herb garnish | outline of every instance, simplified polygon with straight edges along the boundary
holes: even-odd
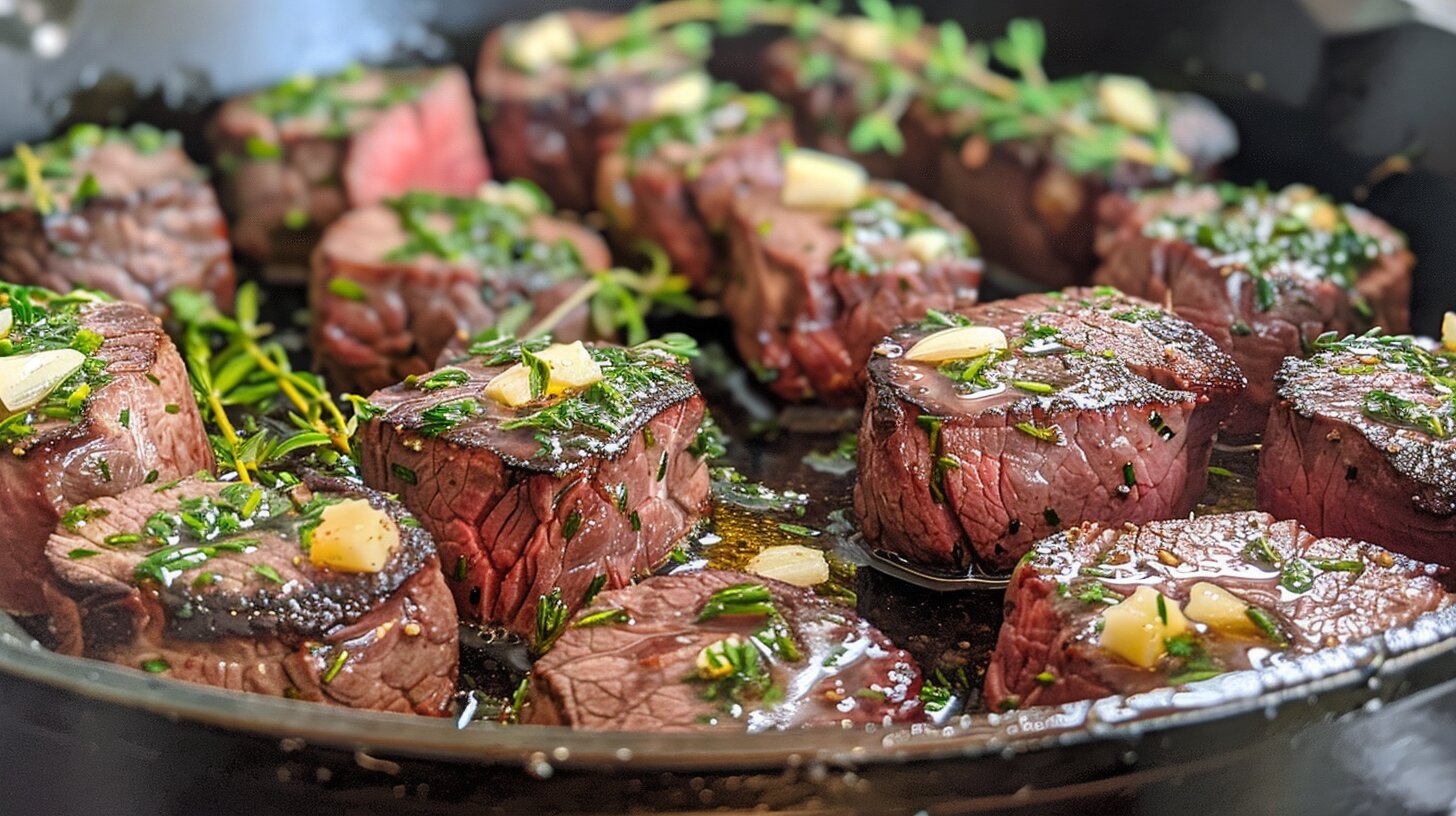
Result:
[[[89,397],[112,380],[106,372],[107,363],[95,355],[104,340],[97,332],[81,327],[82,312],[91,304],[106,301],[110,298],[78,289],[66,295],[58,295],[45,289],[0,283],[0,309],[8,309],[11,317],[10,330],[0,342],[0,358],[71,348],[86,356],[79,370],[58,385],[37,404],[0,420],[0,444],[14,450],[26,439],[36,433],[37,427],[54,420],[77,422],[83,417]]]
[[[1255,307],[1262,312],[1275,307],[1281,295],[1279,282],[1271,276],[1278,269],[1291,269],[1339,284],[1356,302],[1357,308],[1366,303],[1355,287],[1361,275],[1382,253],[1391,250],[1378,239],[1355,229],[1346,209],[1304,187],[1294,187],[1273,195],[1264,187],[1238,187],[1224,182],[1217,187],[1225,206],[1212,212],[1196,215],[1165,215],[1146,226],[1146,233],[1155,237],[1184,240],[1212,253],[1215,265],[1240,269],[1252,278]]]
[[[164,132],[150,125],[138,124],[126,129],[106,128],[93,124],[77,124],[60,137],[36,145],[18,144],[12,157],[0,160],[0,191],[24,191],[40,214],[48,216],[60,209],[75,210],[92,200],[103,196],[105,192],[91,173],[79,174],[74,163],[89,157],[104,144],[126,144],[145,156],[180,144],[180,136],[174,132]]]

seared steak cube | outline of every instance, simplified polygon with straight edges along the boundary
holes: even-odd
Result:
[[[521,714],[523,722],[600,730],[685,731],[717,726],[758,731],[804,727],[841,727],[918,722],[924,717],[918,697],[922,678],[915,660],[855,613],[831,605],[808,590],[738,573],[713,570],[650,578],[634,586],[604,593],[566,625],[552,649],[533,666],[528,701]]]
[[[1315,340],[1311,359],[1288,358],[1276,376],[1278,400],[1271,410],[1259,460],[1258,506],[1278,517],[1296,519],[1317,534],[1367,540],[1421,560],[1456,567],[1456,403],[1451,395],[1456,382],[1456,344],[1433,355],[1406,337],[1330,337]]]
[[[52,613],[62,649],[180,679],[229,689],[377,710],[445,716],[454,695],[458,658],[457,618],[429,537],[397,503],[339,480],[311,479],[288,490],[195,478],[160,487],[144,486],[83,505],[86,521],[59,529],[46,545],[46,555],[59,580]]]
[[[1277,521],[1264,513],[1249,512],[1132,526],[1085,524],[1038,543],[1016,570],[1006,596],[1004,622],[986,675],[985,698],[993,710],[1093,699],[1198,681],[1231,671],[1267,666],[1327,647],[1355,642],[1410,623],[1424,613],[1450,605],[1450,598],[1435,578],[1437,569],[1356,540],[1317,537],[1293,521]]]
[[[234,276],[225,222],[212,189],[181,148],[178,136],[142,124],[125,131],[78,124],[62,137],[33,147],[20,146],[13,157],[0,161],[0,280],[66,292],[78,287],[100,291],[163,314],[169,291],[180,286],[211,294],[219,304],[232,304]]]
[[[721,288],[719,277],[725,253],[721,238],[733,199],[749,186],[778,186],[782,181],[779,148],[793,139],[787,122],[781,118],[778,102],[768,95],[743,93],[728,85],[719,85],[703,108],[641,120],[615,139],[598,167],[596,201],[619,236],[653,241],[665,250],[675,272],[686,276],[697,290],[711,292]]]
[[[1154,93],[1140,79],[1090,75],[1050,81],[1040,66],[1043,33],[1033,21],[1013,20],[1009,39],[976,49],[967,45],[964,32],[952,22],[930,34],[907,9],[893,21],[849,18],[827,36],[782,42],[768,53],[769,86],[792,103],[805,142],[860,157],[878,174],[890,174],[944,205],[976,235],[993,272],[1003,268],[1027,281],[1054,288],[1087,281],[1094,267],[1093,234],[1096,201],[1106,190],[1168,182],[1180,175],[1201,173],[1234,152],[1237,139],[1231,124],[1199,97]],[[1002,60],[1013,54],[1009,78],[986,69],[986,54]]]
[[[1357,333],[1378,325],[1390,334],[1408,331],[1413,258],[1397,231],[1360,208],[1337,205],[1306,187],[1291,187],[1277,194],[1261,189],[1224,185],[1191,187],[1133,197],[1109,196],[1100,205],[1101,222],[1098,248],[1103,260],[1094,280],[1164,304],[1207,333],[1238,362],[1249,381],[1249,390],[1228,424],[1231,434],[1246,435],[1262,432],[1274,395],[1274,375],[1286,356],[1302,356],[1307,345],[1324,332]]]
[[[877,548],[929,567],[962,571],[974,565],[1008,570],[1038,539],[1084,521],[1139,523],[1188,515],[1204,489],[1214,436],[1244,386],[1237,366],[1194,326],[1150,304],[1107,289],[1073,289],[979,305],[960,316],[933,314],[920,323],[901,327],[877,346],[869,362],[870,391],[860,435],[855,507],[866,539]]]
[[[328,228],[314,257],[311,279],[312,342],[316,363],[333,387],[362,394],[431,370],[447,348],[462,348],[473,334],[491,328],[507,331],[527,329],[589,280],[590,273],[610,267],[611,258],[599,235],[575,223],[555,218],[520,185],[487,188],[490,201],[413,192],[384,204],[351,211]],[[558,336],[579,340],[588,334],[587,308],[583,305],[557,327]]]
[[[763,54],[763,80],[765,89],[790,107],[799,139],[808,146],[838,155],[848,156],[863,164],[874,178],[894,178],[916,186],[933,157],[901,149],[892,153],[876,141],[864,143],[863,136],[852,137],[858,125],[864,134],[863,122],[882,108],[904,107],[925,72],[924,59],[903,44],[897,47],[898,34],[864,17],[842,16],[843,36],[834,39],[826,36],[786,37],[771,44]],[[898,122],[888,121],[888,130],[893,131]]]
[[[324,228],[350,208],[368,206],[414,189],[468,196],[490,176],[467,78],[458,67],[447,68],[383,70],[353,67],[330,77],[297,76],[273,88],[231,99],[218,113],[210,131],[219,167],[219,186],[234,227],[234,241],[241,251],[259,260],[304,263]]]
[[[434,535],[462,618],[503,625],[521,634],[533,631],[538,600],[557,590],[574,605],[598,576],[605,576],[608,587],[619,587],[659,565],[702,516],[708,502],[708,476],[696,441],[706,406],[683,359],[653,348],[502,342],[477,345],[468,359],[371,395],[377,415],[363,425],[358,445],[365,482],[398,495]]]
[[[569,11],[505,25],[490,33],[483,46],[476,74],[476,88],[482,100],[485,129],[499,175],[503,178],[526,178],[539,184],[560,207],[583,213],[593,209],[597,164],[606,139],[649,116],[699,108],[711,84],[701,69],[706,54],[686,49],[670,28],[616,46],[598,47],[591,43],[593,32],[625,23],[625,18],[595,12]]]
[[[731,272],[724,300],[739,351],[751,367],[775,394],[790,400],[816,399],[833,404],[857,404],[865,392],[864,368],[871,348],[895,326],[924,316],[927,310],[957,311],[975,304],[982,271],[971,235],[944,210],[898,184],[871,182],[854,202],[832,207],[799,207],[784,203],[790,188],[757,188],[737,196],[731,204],[728,225]]]
[[[85,517],[75,506],[99,497],[115,495],[143,483],[164,482],[213,467],[213,451],[194,401],[183,362],[158,320],[139,305],[103,302],[81,292],[62,297],[42,290],[0,284],[0,411],[0,507],[6,508],[7,530],[0,544],[0,609],[26,615],[45,613],[45,592],[53,580],[43,550],[58,521],[71,524]]]

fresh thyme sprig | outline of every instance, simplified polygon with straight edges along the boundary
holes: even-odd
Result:
[[[187,290],[175,290],[169,298],[174,317],[181,323],[183,350],[193,391],[205,422],[214,430],[213,441],[220,461],[243,482],[252,482],[264,466],[300,450],[321,449],[348,457],[358,418],[347,418],[319,376],[293,369],[284,346],[271,338],[272,326],[259,322],[258,288],[250,282],[239,289],[232,318],[223,314],[209,298]]]
[[[650,336],[645,320],[654,307],[663,306],[687,313],[695,313],[699,307],[688,294],[690,283],[685,276],[673,273],[670,261],[660,246],[650,242],[641,242],[638,248],[650,261],[648,269],[641,273],[621,267],[593,273],[575,290],[522,335],[525,340],[552,334],[567,317],[584,304],[588,305],[593,328],[599,336],[611,337],[621,330],[628,346],[647,342]]]
[[[934,37],[926,36],[922,17],[914,7],[895,8],[886,0],[859,0],[862,16],[838,14],[838,3],[797,0],[672,0],[644,6],[593,27],[581,37],[588,53],[621,47],[625,43],[651,44],[653,35],[678,26],[713,23],[721,33],[737,34],[754,25],[786,27],[803,39],[820,38],[862,60],[875,76],[866,94],[871,98],[866,113],[849,129],[849,143],[857,153],[882,149],[894,155],[905,149],[898,123],[916,95],[930,99],[940,111],[971,109],[979,122],[977,129],[992,141],[1035,136],[1050,136],[1065,161],[1077,172],[1105,169],[1122,161],[1188,173],[1192,162],[1173,145],[1164,122],[1150,133],[1138,132],[1108,116],[1087,77],[1050,81],[1042,66],[1046,43],[1043,27],[1035,20],[1017,19],[1010,22],[1006,36],[989,44],[969,41],[958,22],[943,22]],[[805,59],[805,70],[822,71],[822,60]],[[992,68],[993,60],[1015,76],[1006,76]]]

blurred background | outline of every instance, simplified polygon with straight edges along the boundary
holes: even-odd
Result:
[[[1418,258],[1414,317],[1418,331],[1434,333],[1441,314],[1456,305],[1456,98],[1448,84],[1456,74],[1456,4],[1448,0],[1146,0],[978,0],[974,2],[921,2],[929,18],[958,17],[972,36],[994,36],[1014,16],[1038,17],[1048,25],[1048,68],[1054,75],[1089,70],[1141,74],[1156,86],[1202,93],[1215,101],[1238,123],[1244,147],[1226,171],[1236,181],[1264,179],[1274,186],[1300,180],[1363,204],[1407,232]],[[365,62],[455,61],[469,67],[485,31],[499,20],[536,15],[568,3],[410,0],[0,0],[0,144],[39,137],[70,121],[122,122],[140,117],[198,134],[202,115],[218,97],[275,81],[297,71],[327,71],[357,60]],[[719,67],[729,74],[747,49],[720,51]],[[625,8],[629,3],[569,4]]]

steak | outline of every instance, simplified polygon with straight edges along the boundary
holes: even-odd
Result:
[[[1264,513],[1248,512],[1131,526],[1086,524],[1037,543],[1016,570],[1006,596],[1005,619],[986,674],[985,695],[993,710],[1063,703],[1192,682],[1235,670],[1271,666],[1320,649],[1355,642],[1407,624],[1427,612],[1448,606],[1451,600],[1434,577],[1438,569],[1351,539],[1317,537],[1293,521],[1277,521]],[[1113,619],[1139,605],[1134,592],[1156,595],[1158,612],[1129,619],[1146,627],[1138,651],[1122,648],[1124,632],[1114,632]]]
[[[1098,250],[1104,260],[1094,280],[1172,307],[1178,314],[1201,328],[1238,362],[1249,381],[1249,390],[1228,424],[1230,433],[1246,436],[1262,432],[1274,399],[1274,375],[1286,356],[1302,356],[1307,345],[1324,332],[1357,333],[1379,325],[1389,333],[1408,332],[1413,256],[1396,230],[1363,210],[1335,204],[1306,187],[1291,187],[1277,194],[1224,185],[1189,187],[1134,197],[1110,195],[1100,203]]]
[[[334,388],[362,394],[432,370],[446,348],[464,348],[470,336],[489,328],[507,332],[529,328],[589,280],[590,273],[610,267],[611,258],[599,235],[575,223],[554,218],[538,204],[440,196],[428,193],[410,193],[389,203],[350,211],[328,228],[314,256],[309,296],[312,310],[311,338],[316,365]],[[557,335],[572,341],[590,335],[585,304],[557,326]],[[498,193],[520,189],[508,186],[494,189]]]
[[[356,708],[446,716],[455,691],[458,657],[458,621],[429,537],[397,503],[340,480],[309,478],[289,491],[193,478],[158,488],[146,486],[86,504],[87,521],[55,532],[45,553],[58,578],[53,615],[62,649],[195,683]],[[380,514],[371,517],[394,532],[395,544],[372,572],[337,569],[313,557],[330,519],[329,508],[363,502]],[[342,535],[361,536],[357,529],[345,526]]]
[[[77,124],[63,136],[31,148],[22,146],[14,157],[0,161],[0,280],[64,292],[81,286],[164,313],[170,290],[182,287],[209,294],[224,308],[231,306],[235,281],[226,225],[212,189],[181,148],[179,136],[141,124],[124,131]]]
[[[858,727],[920,722],[924,717],[918,697],[922,678],[915,660],[855,613],[831,605],[807,590],[738,573],[711,570],[650,578],[634,586],[604,593],[572,620],[551,650],[534,665],[521,721],[583,729],[637,731],[687,731],[717,726],[758,731],[804,727]],[[701,657],[705,651],[715,652],[721,668]]]
[[[869,361],[869,396],[860,433],[855,507],[866,539],[875,547],[920,565],[963,572],[973,564],[996,570],[1009,569],[1036,540],[1087,520],[1136,523],[1188,515],[1204,489],[1214,436],[1244,386],[1237,366],[1194,326],[1145,302],[1104,288],[1025,296],[974,307],[961,317],[933,314],[920,323],[901,327],[876,347]],[[1000,330],[1009,346],[939,363],[906,358],[924,338],[939,339],[959,323]]]
[[[947,109],[925,99],[913,104],[903,123],[908,154],[932,157],[919,174],[921,191],[941,202],[979,237],[986,260],[1040,286],[1059,287],[1088,281],[1097,265],[1094,240],[1098,200],[1108,191],[1152,186],[1173,180],[1169,171],[1126,162],[1104,163],[1088,168],[1066,157],[1053,137],[998,140],[977,107],[968,104]],[[1206,175],[1217,163],[1235,152],[1238,140],[1231,124],[1207,101],[1198,96],[1162,94],[1161,99],[1173,143],[1189,161],[1186,170],[1196,176]],[[1082,77],[1083,95],[1092,97],[1098,78]]]
[[[81,294],[63,297],[39,290],[0,284],[0,310],[9,311],[11,326],[0,351],[0,364],[12,365],[29,355],[49,354],[61,348],[84,353],[86,361],[37,404],[7,410],[0,401],[0,506],[6,508],[8,530],[0,547],[0,609],[24,615],[45,613],[45,591],[52,580],[43,549],[59,520],[72,519],[74,506],[151,482],[170,480],[213,468],[213,452],[192,395],[183,361],[157,318],[138,305],[102,302]],[[12,388],[14,373],[6,373],[3,385]]]
[[[305,264],[323,229],[351,208],[368,206],[415,189],[454,195],[471,195],[490,175],[465,72],[454,66],[405,70],[363,69],[356,66],[336,75],[322,78],[300,75],[268,90],[243,95],[224,104],[209,130],[219,166],[219,188],[234,225],[234,240],[239,250],[261,261]]]
[[[1287,358],[1275,378],[1279,399],[1271,410],[1260,456],[1257,487],[1258,507],[1279,517],[1297,519],[1317,535],[1350,537],[1373,542],[1420,560],[1456,566],[1451,544],[1456,540],[1456,413],[1451,388],[1456,382],[1456,357],[1426,352],[1407,337],[1326,337],[1315,342],[1316,354],[1309,360]]]
[[[881,147],[856,149],[851,134],[856,124],[888,104],[891,98],[910,90],[925,73],[924,59],[902,47],[897,51],[891,43],[899,34],[886,36],[875,23],[863,17],[845,16],[838,18],[847,35],[843,38],[789,36],[773,42],[762,54],[763,88],[786,104],[792,111],[795,129],[801,143],[832,154],[850,157],[865,167],[873,177],[898,179],[915,185],[929,169],[928,157],[904,149],[894,154]],[[921,39],[928,45],[934,43],[934,32],[924,28]]]
[[[605,141],[633,123],[676,106],[661,93],[686,74],[700,75],[703,55],[684,52],[671,28],[655,33],[628,54],[612,47],[595,51],[584,42],[592,30],[622,22],[625,18],[585,10],[546,15],[531,22],[504,25],[488,35],[483,45],[476,74],[476,88],[482,100],[485,131],[500,177],[534,180],[560,207],[582,213],[593,209],[597,166]],[[543,25],[568,40],[569,55],[524,59],[518,51],[536,47],[523,41],[540,36]]]
[[[698,291],[715,292],[722,288],[720,276],[726,250],[721,238],[732,202],[747,187],[758,186],[776,187],[782,183],[783,170],[779,158],[780,145],[793,141],[789,125],[781,116],[778,102],[765,94],[744,94],[731,86],[720,85],[704,108],[639,121],[614,140],[598,166],[596,199],[618,236],[655,242],[664,249],[675,273],[685,275]]]
[[[732,270],[722,305],[732,321],[737,348],[756,374],[779,396],[790,400],[816,399],[833,404],[859,404],[865,389],[864,367],[873,346],[895,326],[924,316],[927,310],[957,311],[975,304],[982,268],[969,233],[944,210],[900,185],[873,182],[860,202],[846,210],[801,209],[783,205],[778,188],[757,188],[734,198],[727,227]]]
[[[1097,199],[1108,190],[1167,183],[1180,174],[1202,175],[1236,151],[1238,137],[1230,122],[1202,97],[1152,92],[1137,79],[1091,75],[1047,81],[1038,65],[1036,76],[1019,76],[997,95],[954,74],[943,55],[950,37],[966,37],[954,24],[907,37],[908,20],[899,16],[891,26],[861,17],[845,17],[836,37],[789,38],[772,45],[765,55],[765,86],[792,106],[801,140],[824,150],[854,157],[878,176],[899,179],[943,205],[976,235],[991,270],[1004,269],[1022,278],[1012,284],[1057,287],[1086,282],[1096,265],[1093,243]],[[1075,121],[1093,138],[1077,138],[1057,129],[1056,121]],[[1178,158],[1159,152],[1155,137],[1163,125]],[[1012,25],[1041,39],[1038,25],[1018,19]],[[1033,98],[1060,109],[1054,116],[1026,103]],[[1019,87],[1044,85],[1049,93],[1031,95]],[[1123,143],[1109,152],[1106,141],[1113,134]],[[1122,91],[1115,102],[1106,101],[1115,85]],[[1015,75],[1025,66],[1005,66]]]
[[[513,340],[476,345],[471,356],[455,365],[372,394],[375,416],[362,426],[358,443],[361,469],[367,483],[398,495],[434,536],[462,618],[532,633],[539,599],[556,590],[575,604],[598,576],[605,576],[609,587],[621,587],[659,565],[700,520],[709,502],[708,474],[696,440],[706,407],[685,363],[669,352],[639,347],[596,346],[588,352],[604,378],[588,387],[539,397],[515,409],[481,391],[520,363],[523,351]],[[532,340],[527,347],[541,350],[545,342]]]

